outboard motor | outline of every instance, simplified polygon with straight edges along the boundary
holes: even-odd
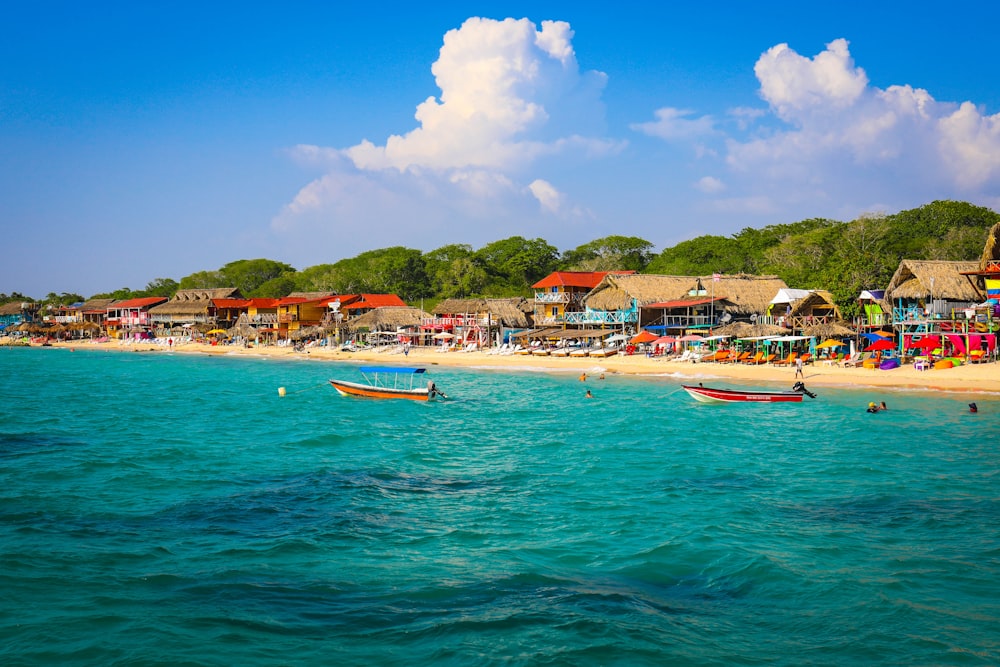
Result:
[[[801,381],[796,381],[791,390],[802,393],[812,398],[816,398],[816,394],[808,390],[805,386]]]

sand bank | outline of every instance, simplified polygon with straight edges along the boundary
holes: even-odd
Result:
[[[349,352],[319,346],[298,353],[290,347],[243,348],[236,346],[214,346],[202,343],[188,343],[171,348],[148,343],[120,345],[116,342],[101,343],[55,342],[52,347],[134,352],[244,355],[291,358],[320,361],[348,361],[398,365],[540,369],[556,372],[656,375],[697,378],[700,382],[710,378],[724,378],[746,383],[776,384],[789,386],[795,382],[795,369],[782,366],[759,366],[671,361],[639,355],[602,358],[582,358],[491,354],[487,352],[440,352],[430,349],[412,348],[407,356],[391,349]],[[844,368],[820,362],[804,367],[806,385],[861,386],[1000,394],[1000,363],[966,364],[956,368],[919,371],[908,365],[888,371],[858,368]]]

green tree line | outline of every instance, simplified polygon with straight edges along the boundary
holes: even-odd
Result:
[[[555,270],[603,271],[628,270],[652,274],[695,275],[743,273],[777,275],[793,288],[830,290],[846,313],[851,313],[860,290],[885,288],[901,259],[975,260],[980,257],[989,229],[1000,220],[1000,213],[964,202],[936,201],[921,207],[889,215],[865,215],[848,222],[817,218],[756,229],[748,227],[731,236],[703,235],[655,253],[653,243],[639,237],[613,235],[561,252],[542,238],[528,239],[518,236],[496,241],[477,249],[465,244],[452,244],[427,252],[399,246],[363,252],[355,257],[298,270],[285,263],[267,259],[240,259],[215,270],[200,271],[179,279],[157,278],[140,291],[125,288],[90,298],[134,298],[142,296],[171,296],[179,289],[238,287],[245,297],[280,297],[296,291],[346,293],[394,293],[410,303],[456,297],[531,296],[531,285]],[[66,304],[84,300],[79,294],[48,294],[43,303]],[[0,294],[0,302],[26,299],[22,295]]]

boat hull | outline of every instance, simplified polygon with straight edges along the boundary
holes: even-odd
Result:
[[[796,391],[781,391],[777,392],[737,390],[713,388],[698,386],[683,386],[684,390],[697,401],[707,403],[763,403],[786,402],[802,402],[804,394]]]
[[[428,401],[432,398],[429,390],[425,387],[409,389],[402,389],[379,387],[364,384],[338,380],[330,380],[331,385],[343,396],[357,396],[371,398],[380,398],[385,399],[390,398],[423,401]]]

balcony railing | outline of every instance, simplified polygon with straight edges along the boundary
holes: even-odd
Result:
[[[592,311],[572,312],[565,313],[562,317],[562,321],[568,324],[622,324],[633,323],[637,321],[637,313],[634,311]]]
[[[547,304],[552,303],[570,303],[572,295],[570,293],[562,292],[536,292],[534,300],[537,303]]]
[[[298,322],[298,315],[293,313],[278,314],[278,322],[283,323]]]

